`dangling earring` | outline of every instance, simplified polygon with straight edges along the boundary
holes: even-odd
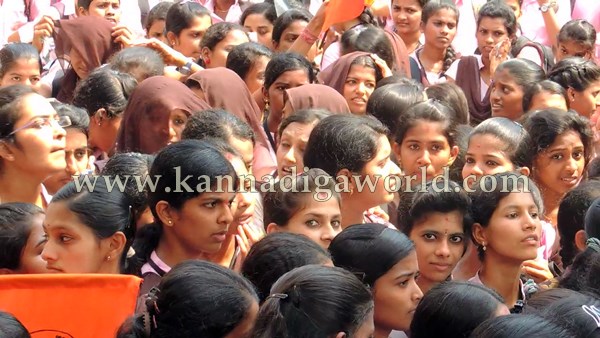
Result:
[[[211,63],[210,58],[206,58],[208,59],[204,60],[205,65],[209,65]]]
[[[486,244],[484,241],[483,246],[482,248],[485,253],[486,249]]]
[[[266,119],[270,112],[270,103],[268,99],[264,99],[264,102],[265,106],[263,110],[262,122],[264,123]]]

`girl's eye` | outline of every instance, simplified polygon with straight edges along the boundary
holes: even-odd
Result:
[[[77,160],[80,160],[84,158],[87,154],[87,152],[83,150],[78,150],[76,151],[75,151],[74,155]]]
[[[346,83],[350,85],[355,85],[356,83],[356,81],[354,80],[347,80]]]
[[[66,243],[72,240],[73,239],[69,236],[65,235],[61,235],[59,238],[61,242]]]
[[[288,88],[285,86],[277,86],[276,88],[277,90],[282,92],[286,90]]]
[[[443,146],[439,145],[433,145],[432,148],[433,151],[439,151],[443,150]]]
[[[493,161],[487,161],[486,164],[487,165],[491,167],[499,166],[497,165],[499,164]]]
[[[341,226],[341,222],[338,220],[334,220],[331,222],[331,226],[335,229],[339,229]]]
[[[15,77],[17,76],[11,78],[12,81],[16,81],[17,82],[21,80],[20,77]]]
[[[510,219],[514,219],[518,217],[518,214],[515,212],[508,214],[507,218],[508,217]]]
[[[408,280],[403,280],[405,281],[402,281],[398,284],[403,287],[407,286],[408,282]]]
[[[204,206],[208,208],[212,208],[216,207],[217,203],[217,201],[210,201],[212,202],[205,203]],[[231,204],[233,203],[233,199],[230,203]]]
[[[503,87],[502,90],[504,94],[510,94],[511,90],[507,87]]]
[[[418,150],[419,148],[420,147],[416,144],[412,144],[407,147],[411,150]]]
[[[579,159],[583,157],[583,153],[581,152],[574,152],[576,153],[572,153],[574,154],[572,155],[574,159]]]
[[[540,215],[536,212],[532,212],[531,215],[532,218],[537,219],[539,216]]]
[[[437,237],[433,234],[429,233],[428,234],[424,234],[423,237],[427,240],[432,241],[430,240],[435,240],[436,238]]]
[[[451,242],[454,243],[461,243],[463,241],[463,237],[459,236],[452,236],[450,239]]]
[[[557,160],[561,160],[563,157],[563,155],[561,154],[555,154],[550,158]]]
[[[319,227],[319,223],[315,220],[309,220],[304,223],[310,228],[315,228]]]
[[[366,87],[370,89],[373,89],[377,86],[375,85],[377,84],[373,83],[370,82],[366,84]]]
[[[476,161],[472,158],[467,158],[466,157],[465,162],[469,164],[474,164],[475,162]]]

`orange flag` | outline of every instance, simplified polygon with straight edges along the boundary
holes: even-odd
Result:
[[[373,2],[369,0],[330,0],[328,5],[327,10],[325,17],[325,21],[323,27],[323,32],[330,28],[333,24],[340,23],[351,20],[357,18],[361,14],[365,7],[366,6]]]
[[[138,277],[127,275],[79,274],[41,274],[39,275],[8,275],[0,276],[0,310],[12,314],[23,323],[33,338],[96,338],[115,337],[118,329],[125,320],[134,313],[139,290],[142,280]]]

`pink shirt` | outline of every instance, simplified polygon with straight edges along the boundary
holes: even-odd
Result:
[[[156,251],[152,251],[150,258],[160,269],[164,271],[164,273],[168,273],[171,269],[171,267],[169,266],[160,259],[156,253]],[[157,275],[161,274],[153,268],[149,263],[145,263],[142,267],[141,270],[141,274],[143,275],[147,273],[152,273]]]
[[[600,1],[596,0],[577,0],[574,5],[572,16],[573,19],[583,19],[588,21],[593,25],[597,32],[600,32]],[[598,33],[596,43],[596,59],[600,61],[600,35]]]
[[[522,34],[533,41],[541,43],[550,47],[550,42],[542,14],[539,8],[540,6],[537,0],[524,0],[521,8],[522,12],[522,15],[519,21],[521,28]],[[555,0],[558,6],[558,11],[556,12],[556,16],[559,26],[563,26],[567,22],[571,20],[571,9],[570,0]]]

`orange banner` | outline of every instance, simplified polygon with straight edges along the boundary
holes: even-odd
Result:
[[[30,333],[32,338],[97,338],[115,337],[117,330],[128,317],[134,314],[138,294],[142,279],[134,276],[124,275],[77,274],[45,274],[41,275],[6,275],[0,276],[0,310],[11,313],[20,320]]]
[[[327,8],[324,25],[323,26],[323,31],[325,31],[335,24],[345,22],[359,17],[365,7],[371,1],[359,0],[330,0]]]

